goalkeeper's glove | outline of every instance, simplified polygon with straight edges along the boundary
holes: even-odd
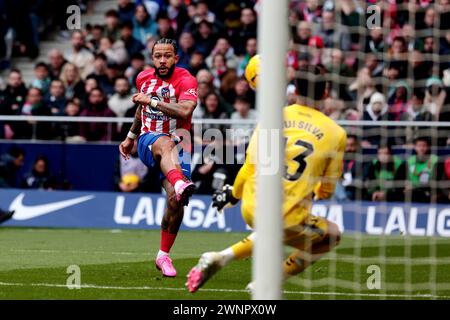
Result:
[[[225,208],[228,208],[236,204],[236,203],[240,200],[235,198],[232,194],[233,187],[227,184],[226,183],[221,190],[216,190],[214,193],[212,197],[212,201],[213,201],[212,207],[216,207],[219,212],[223,212],[221,211]]]

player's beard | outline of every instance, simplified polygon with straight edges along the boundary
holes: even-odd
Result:
[[[168,70],[167,74],[163,75],[160,74],[159,68],[156,68],[155,66],[155,72],[158,77],[162,79],[167,79],[171,77],[173,73],[175,68],[175,64],[171,66]]]

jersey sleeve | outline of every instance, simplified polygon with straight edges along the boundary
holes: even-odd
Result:
[[[329,157],[327,166],[326,166],[324,174],[320,183],[316,187],[314,192],[316,196],[316,199],[329,199],[333,195],[337,181],[341,177],[343,169],[343,161],[346,144],[347,136],[344,130],[342,133],[340,139],[336,149]]]
[[[142,71],[137,75],[136,79],[135,83],[136,81],[136,86],[137,92],[141,92],[141,87],[143,83],[143,79],[142,81],[144,74],[145,76],[145,71],[146,70]]]
[[[186,78],[188,79],[183,79],[180,84],[180,92],[178,100],[179,101],[187,100],[197,102],[198,96],[197,92],[198,86],[197,81],[194,77],[190,76]]]
[[[255,169],[256,151],[257,141],[258,127],[254,132],[247,148],[246,157],[245,161],[243,165],[236,176],[235,181],[233,187],[232,195],[237,199],[241,199],[242,197],[243,189],[245,182],[249,180],[249,176],[250,177],[255,175]]]

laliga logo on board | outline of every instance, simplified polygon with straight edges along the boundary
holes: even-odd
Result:
[[[149,226],[160,225],[165,211],[166,202],[166,198],[162,197],[158,197],[156,200],[149,197],[141,197],[138,202],[133,211],[126,212],[125,207],[126,196],[117,196],[114,211],[114,222],[120,225],[137,225],[144,223]],[[225,215],[217,213],[217,210],[210,205],[206,205],[205,202],[199,199],[191,199],[188,206],[185,210],[183,221],[183,226],[190,228],[203,228],[207,229],[216,224],[218,229],[228,231],[226,228]]]

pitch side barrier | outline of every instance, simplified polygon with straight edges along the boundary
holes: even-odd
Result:
[[[108,192],[43,191],[12,189],[0,189],[1,206],[16,211],[13,219],[5,223],[4,226],[19,227],[93,228],[126,229],[159,229],[166,202],[165,196],[161,194],[135,194]],[[314,204],[312,210],[313,215],[325,217],[335,222],[344,233],[352,233],[357,232],[371,235],[402,236],[450,237],[450,208],[446,205],[433,205],[413,203],[378,203],[361,201],[351,202],[338,202],[322,201]],[[219,214],[211,205],[211,196],[196,196],[191,199],[188,207],[186,207],[182,228],[184,230],[223,232],[246,232],[250,230],[243,221],[239,205],[226,210],[224,214]]]

